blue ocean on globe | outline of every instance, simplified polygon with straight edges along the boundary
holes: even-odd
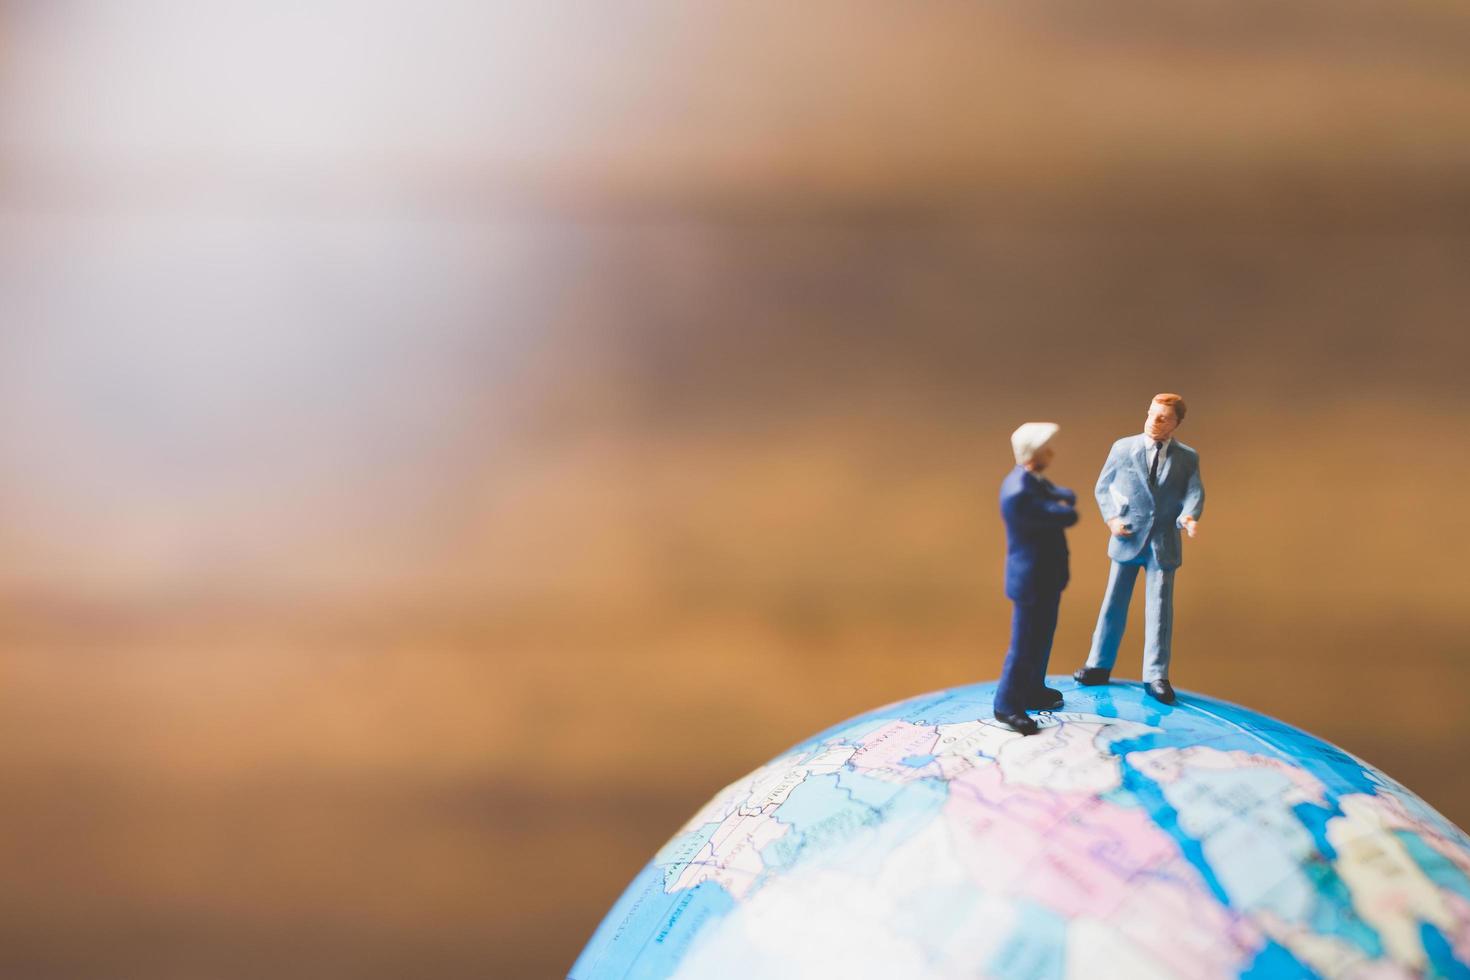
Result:
[[[1365,762],[1301,730],[1234,704],[1184,691],[1172,707],[1150,699],[1136,682],[1085,688],[1053,677],[1066,696],[1062,710],[1035,713],[1042,731],[1024,738],[993,721],[993,682],[954,688],[883,706],[821,732],[719,792],[660,850],[617,900],[570,971],[573,980],[640,978],[953,978],[1470,977],[1470,838],[1412,792]]]

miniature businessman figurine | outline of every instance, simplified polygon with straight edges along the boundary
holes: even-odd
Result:
[[[995,718],[1024,736],[1038,732],[1038,725],[1025,711],[1060,708],[1064,702],[1060,691],[1045,686],[1045,674],[1057,621],[1061,594],[1068,581],[1069,569],[1065,529],[1078,522],[1073,491],[1053,485],[1041,475],[1055,454],[1049,442],[1058,430],[1056,424],[1031,422],[1022,425],[1010,437],[1017,465],[1004,479],[1000,493],[1000,509],[1007,530],[1006,594],[1014,603],[1011,641],[993,703]]]
[[[1182,560],[1180,529],[1193,538],[1205,502],[1197,451],[1172,438],[1175,430],[1185,417],[1186,405],[1178,394],[1160,393],[1150,403],[1143,434],[1122,438],[1113,445],[1095,488],[1096,500],[1111,533],[1108,552],[1113,564],[1086,665],[1073,675],[1083,685],[1107,684],[1122,640],[1133,588],[1140,568],[1145,571],[1146,597],[1143,678],[1148,694],[1168,705],[1176,700],[1169,678],[1174,576]]]

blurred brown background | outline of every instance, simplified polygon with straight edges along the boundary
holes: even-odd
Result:
[[[1181,437],[1201,451],[1210,504],[1179,581],[1175,681],[1300,724],[1379,765],[1470,826],[1466,570],[1470,332],[1470,11],[1441,1],[1156,2],[448,4],[12,1],[0,7],[0,963],[15,977],[550,977],[563,974],[614,897],[661,842],[713,791],[809,733],[875,704],[996,675],[1007,634],[995,496],[1019,421],[1059,421],[1057,480],[1087,493],[1112,439],[1137,430],[1155,390],[1180,390],[1191,406]],[[1106,575],[1105,530],[1087,505],[1052,665],[1070,672],[1082,659]],[[1136,621],[1119,672],[1138,674]]]

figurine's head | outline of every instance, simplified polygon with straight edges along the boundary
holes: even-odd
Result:
[[[1017,428],[1010,438],[1017,464],[1035,472],[1043,471],[1054,457],[1054,451],[1049,442],[1060,428],[1057,424],[1048,422],[1027,422]]]
[[[1186,413],[1186,406],[1181,396],[1173,393],[1161,393],[1154,396],[1146,416],[1145,431],[1150,438],[1156,441],[1167,440],[1182,421]]]

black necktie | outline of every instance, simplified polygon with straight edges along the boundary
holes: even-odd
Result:
[[[1149,477],[1150,486],[1156,486],[1159,463],[1162,453],[1163,444],[1161,440],[1154,443],[1154,451],[1153,460],[1150,468]]]

